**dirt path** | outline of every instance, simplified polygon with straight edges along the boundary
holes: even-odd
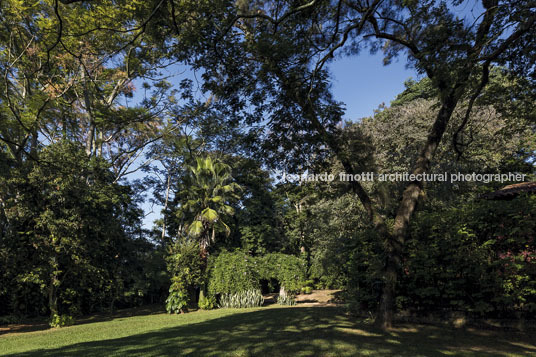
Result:
[[[296,296],[296,301],[299,306],[338,306],[341,304],[337,302],[336,295],[341,290],[313,290],[312,294],[301,294]]]
[[[313,290],[311,294],[300,294],[296,296],[296,301],[298,306],[310,307],[319,306],[338,306],[341,304],[337,301],[336,294],[342,290]],[[264,294],[263,296],[265,300],[264,305],[271,305],[277,303],[278,294],[276,293]]]

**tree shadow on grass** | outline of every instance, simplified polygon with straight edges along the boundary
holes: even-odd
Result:
[[[119,318],[123,318],[135,316],[140,316],[160,314],[165,312],[161,304],[154,304],[117,310],[112,313],[97,313],[77,318],[75,325],[81,325],[90,323],[110,321]],[[36,318],[27,319],[20,323],[0,326],[0,335],[16,334],[40,331],[51,329],[48,317],[38,317]]]
[[[0,336],[5,334],[20,333],[40,331],[50,329],[50,325],[43,319],[33,321],[31,322],[25,323],[7,324],[9,325],[0,326]]]
[[[495,335],[490,336],[488,332],[484,333],[417,325],[405,325],[387,333],[376,329],[369,324],[361,321],[355,322],[343,314],[340,309],[332,307],[295,307],[293,308],[270,308],[249,312],[239,313],[198,323],[157,330],[121,338],[75,344],[55,349],[42,349],[16,354],[20,356],[165,356],[190,355],[211,356],[231,355],[240,356],[354,356],[362,355],[377,356],[444,356],[452,352],[459,352],[465,356],[505,356],[511,353],[526,355],[536,352],[536,347],[529,345],[530,337]]]

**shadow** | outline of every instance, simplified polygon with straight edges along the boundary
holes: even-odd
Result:
[[[39,322],[33,322],[13,324],[4,325],[0,326],[0,336],[13,333],[23,333],[39,331],[50,329],[50,325],[43,320]]]
[[[109,321],[118,318],[123,318],[135,316],[144,316],[165,313],[164,305],[160,304],[155,304],[151,305],[145,305],[143,306],[117,310],[112,313],[99,313],[86,316],[76,319],[76,325],[97,322]]]
[[[120,338],[80,343],[53,349],[38,349],[23,353],[17,353],[16,356],[131,356],[175,356],[179,355],[212,356],[231,355],[238,356],[291,356],[295,355],[310,356],[354,356],[358,355],[381,356],[444,356],[458,353],[465,356],[503,356],[514,353],[521,355],[528,355],[535,352],[535,347],[530,343],[532,336],[499,334],[485,336],[469,331],[417,325],[401,325],[389,332],[384,332],[363,321],[355,321],[346,315],[337,307],[295,307],[291,308],[270,308],[240,313],[195,323],[152,331]]]
[[[126,318],[134,316],[144,316],[164,313],[165,311],[162,304],[155,304],[138,307],[118,310],[111,314],[109,313],[99,313],[80,317],[75,319],[75,325],[82,325],[90,323],[110,321],[119,318]],[[15,334],[39,331],[47,330],[51,328],[46,317],[39,317],[37,318],[32,318],[17,324],[11,324],[0,326],[0,335]]]
[[[268,294],[264,294],[263,296],[264,300],[263,305],[264,306],[272,305],[277,303],[277,298],[279,294],[277,293],[270,293]]]
[[[305,299],[297,301],[297,304],[310,303],[316,303],[320,302],[316,299]]]
[[[342,290],[337,290],[339,291],[335,291],[332,295],[332,298],[328,301],[331,303],[339,304],[343,304],[345,301],[343,296],[344,294]]]

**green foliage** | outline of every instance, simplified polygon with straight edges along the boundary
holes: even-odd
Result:
[[[216,305],[216,300],[214,296],[210,296],[210,295],[205,297],[203,290],[201,290],[200,293],[198,303],[198,307],[203,310],[209,310],[213,309]]]
[[[418,213],[409,231],[397,293],[396,305],[399,310],[407,310],[416,314],[446,311],[462,311],[470,315],[511,318],[521,316],[534,317],[536,302],[536,291],[534,282],[536,278],[536,246],[534,242],[536,202],[535,196],[521,197],[508,201],[492,201],[480,200],[438,210],[424,210]],[[359,236],[346,264],[349,272],[345,298],[350,310],[362,313],[376,310],[383,282],[380,275],[383,255],[374,232],[370,231]]]
[[[240,208],[236,210],[236,222],[237,228],[234,233],[242,249],[252,255],[256,256],[266,254],[267,252],[278,251],[286,245],[286,238],[283,236],[281,219],[279,216],[280,212],[276,205],[278,197],[278,193],[273,191],[272,180],[268,171],[263,169],[258,161],[253,159],[241,157],[233,157],[231,165],[233,168],[233,176],[238,184],[243,188],[240,203]]]
[[[242,251],[228,252],[224,251],[211,261],[209,275],[209,292],[214,295],[221,294],[220,306],[243,305],[242,301],[248,301],[258,303],[252,291],[260,291],[260,279],[268,280],[273,279],[278,280],[280,285],[290,295],[294,295],[300,291],[306,279],[306,265],[304,260],[294,256],[278,253],[273,253],[258,257],[251,257]],[[245,290],[250,293],[244,295]]]
[[[369,253],[371,242],[367,236],[359,232],[367,229],[365,218],[358,202],[355,201],[355,196],[351,194],[345,194],[338,197],[325,197],[311,205],[309,218],[311,229],[311,236],[313,243],[311,247],[311,255],[309,272],[310,278],[315,280],[318,288],[330,288],[341,289],[347,287],[349,276],[354,276],[353,271],[356,267],[351,261],[357,246],[364,256]]]
[[[479,316],[511,317],[521,313],[532,317],[536,311],[536,247],[534,239],[536,228],[536,196],[519,197],[511,201],[482,201],[451,208],[438,212],[423,212],[418,215],[412,227],[400,290],[401,294],[400,307],[424,311],[438,309],[448,309],[461,310]]]
[[[20,323],[21,319],[19,316],[13,315],[7,315],[3,316],[0,316],[0,325],[4,325]]]
[[[261,278],[269,280],[270,279],[277,279],[283,288],[290,293],[295,293],[299,292],[305,283],[306,277],[306,264],[304,260],[295,256],[279,253],[271,253],[259,258],[259,265],[258,263]]]
[[[305,294],[311,294],[313,290],[314,289],[310,286],[306,286],[302,288],[302,293]]]
[[[423,99],[427,100],[432,99],[436,99],[438,96],[437,89],[434,88],[431,80],[425,77],[422,80],[416,81],[411,78],[404,82],[405,90],[401,93],[397,95],[395,99],[391,102],[391,106],[397,106],[404,105],[411,102],[419,99]]]
[[[68,315],[61,315],[55,314],[51,317],[49,325],[54,328],[69,326],[73,325],[75,322],[75,320],[72,316]]]
[[[40,163],[27,162],[1,176],[0,194],[3,204],[5,219],[0,242],[0,253],[3,267],[1,277],[0,301],[5,302],[3,309],[28,315],[61,314],[81,314],[128,302],[146,301],[142,299],[130,299],[129,294],[148,295],[162,287],[148,282],[147,277],[138,271],[152,271],[147,267],[143,270],[142,265],[155,257],[156,249],[144,239],[140,226],[140,211],[136,206],[133,193],[130,188],[116,183],[107,163],[98,157],[89,159],[80,145],[65,140],[46,146],[39,155]],[[162,270],[155,259],[155,269]]]
[[[294,296],[289,294],[285,295],[279,295],[277,301],[278,304],[283,305],[290,306],[294,306],[296,305],[296,301]]]
[[[306,294],[311,294],[313,290],[314,282],[314,280],[307,280],[304,282],[304,286],[301,289],[301,293]]]
[[[262,306],[264,302],[264,299],[259,289],[255,289],[251,290],[245,290],[240,292],[232,293],[225,293],[221,295],[220,300],[220,307],[227,308],[246,308]]]
[[[168,271],[175,281],[180,281],[185,288],[189,289],[194,288],[203,284],[205,279],[204,274],[204,268],[205,264],[201,256],[199,246],[196,241],[186,239],[177,241],[171,248],[171,252],[166,259]]]
[[[180,280],[176,278],[172,278],[172,283],[169,289],[169,293],[168,297],[165,302],[166,304],[166,311],[171,314],[172,313],[178,314],[184,312],[188,304],[189,300],[187,291]]]
[[[260,276],[258,270],[258,263],[256,259],[246,254],[245,252],[238,250],[234,252],[223,251],[217,256],[211,259],[210,264],[208,290],[210,294],[235,294],[247,291],[254,291],[260,289]]]
[[[167,267],[171,277],[172,283],[169,290],[169,295],[166,301],[166,308],[169,313],[173,312],[176,313],[182,312],[189,302],[195,299],[195,294],[196,288],[204,284],[205,278],[205,263],[201,257],[199,245],[196,241],[185,239],[178,240],[170,249],[171,251],[167,258]]]
[[[231,167],[219,161],[208,156],[204,158],[196,158],[196,166],[189,166],[190,174],[186,179],[185,187],[186,189],[185,202],[177,213],[186,223],[188,227],[187,230],[189,236],[198,239],[200,245],[203,250],[207,249],[209,245],[215,241],[216,233],[222,232],[229,236],[230,228],[223,220],[227,217],[234,215],[234,208],[230,205],[230,201],[239,199],[237,192],[241,189],[239,185],[234,182],[231,173]]]
[[[378,304],[382,286],[381,271],[383,264],[380,240],[376,232],[371,229],[360,231],[348,247],[348,260],[344,263],[347,276],[344,298],[348,305],[351,311],[362,312],[370,312],[375,310]]]

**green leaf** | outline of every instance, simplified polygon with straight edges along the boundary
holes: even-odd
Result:
[[[203,229],[203,225],[201,221],[194,221],[190,226],[188,231],[190,235],[195,237],[198,236],[202,233]]]

